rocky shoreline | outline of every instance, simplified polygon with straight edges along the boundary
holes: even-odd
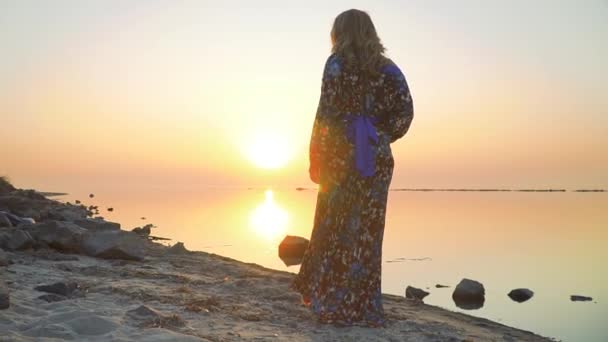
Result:
[[[169,247],[154,242],[145,234],[122,230],[118,224],[91,218],[94,214],[85,206],[64,204],[47,198],[37,192],[20,190],[0,184],[0,210],[18,217],[32,218],[36,223],[24,222],[15,226],[11,223],[0,228],[0,340],[30,341],[45,339],[100,341],[113,340],[186,341],[463,341],[551,341],[546,338],[494,322],[424,304],[419,300],[391,295],[382,296],[389,326],[381,329],[358,327],[341,328],[316,323],[312,314],[302,305],[299,294],[287,290],[294,273],[274,270],[209,253],[188,251],[180,244]]]

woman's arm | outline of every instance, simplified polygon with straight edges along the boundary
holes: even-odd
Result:
[[[326,62],[323,73],[321,89],[321,93],[312,130],[309,148],[309,157],[310,161],[309,172],[310,178],[315,184],[320,184],[321,164],[321,157],[325,149],[328,130],[328,117],[331,113],[336,92],[336,86],[335,79],[340,71],[340,64],[335,55],[330,55]]]
[[[390,141],[391,143],[403,137],[408,131],[414,116],[412,97],[405,77],[399,68],[395,65],[391,64],[384,71],[388,73],[390,79],[389,96],[389,100],[392,104],[387,121],[385,126],[390,137]]]

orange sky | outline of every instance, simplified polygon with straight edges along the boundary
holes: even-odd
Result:
[[[311,185],[307,178],[307,144],[318,99],[322,68],[329,51],[329,32],[332,20],[340,11],[354,6],[369,11],[392,58],[403,68],[412,91],[415,107],[415,119],[408,135],[393,145],[396,164],[394,187],[526,187],[608,187],[608,100],[605,82],[608,77],[608,21],[608,7],[604,2],[546,1],[529,2],[467,1],[451,4],[438,1],[403,2],[398,1],[308,2],[301,9],[280,1],[242,2],[168,1],[130,2],[108,1],[58,1],[51,3],[14,0],[0,3],[0,50],[4,62],[0,63],[0,171],[21,186],[67,191],[87,186],[191,186]],[[263,135],[278,141],[290,158],[286,167],[275,170],[262,170],[246,158],[246,150]]]

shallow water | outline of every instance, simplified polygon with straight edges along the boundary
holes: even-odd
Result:
[[[605,323],[608,316],[608,226],[608,193],[460,192],[403,192],[391,191],[389,200],[383,249],[383,292],[402,295],[407,285],[428,289],[431,293],[424,302],[453,310],[487,318],[546,336],[569,341],[608,341],[608,327]],[[298,272],[298,266],[286,267],[277,255],[277,245],[285,234],[309,237],[312,226],[316,194],[313,190],[274,189],[271,194],[264,189],[237,190],[210,189],[196,192],[179,191],[97,192],[93,200],[83,193],[73,193],[60,199],[71,201],[79,199],[88,204],[114,208],[114,212],[100,211],[106,219],[121,222],[124,230],[151,222],[157,225],[152,234],[184,242],[187,248],[215,253],[277,269]],[[484,283],[487,295],[484,307],[477,310],[462,310],[456,307],[451,298],[453,288],[464,276]],[[536,292],[532,299],[523,303],[512,302],[507,296],[510,289],[526,287]],[[592,302],[570,302],[573,293],[594,297]],[[434,284],[446,284],[452,288],[436,289]]]

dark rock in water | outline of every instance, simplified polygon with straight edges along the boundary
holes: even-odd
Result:
[[[87,230],[71,222],[50,221],[33,225],[25,226],[22,229],[30,233],[30,234],[36,241],[41,242],[56,250],[68,252],[79,252],[81,249],[81,245]]]
[[[186,249],[184,244],[182,243],[184,242],[178,242],[171,247],[169,249],[167,252],[171,254],[186,254],[190,252],[190,251]]]
[[[436,284],[435,287],[438,288],[449,288],[450,286],[438,284]]]
[[[114,210],[114,208],[112,207],[108,208],[107,209],[108,212],[113,212]]]
[[[95,195],[91,193],[92,194],[89,194],[90,199],[91,198],[94,198],[95,196]]]
[[[526,288],[518,288],[520,289],[515,289],[509,292],[508,295],[513,301],[521,303],[526,301],[533,297],[534,293],[534,292]]]
[[[0,249],[0,267],[8,266],[10,263],[10,261],[6,252],[3,251],[5,250]]]
[[[13,227],[12,223],[9,218],[5,214],[0,212],[0,227]]]
[[[452,297],[457,307],[468,310],[478,309],[482,307],[485,301],[485,290],[483,285],[479,282],[465,278],[457,285],[452,295]]]
[[[55,302],[62,301],[68,299],[67,297],[50,293],[52,294],[47,294],[39,296],[38,299],[40,299],[50,303],[51,302]]]
[[[570,301],[591,301],[594,299],[591,297],[584,296],[578,295],[571,295],[570,299],[572,300]]]
[[[132,232],[120,231],[106,231],[104,232],[98,232],[87,234],[82,244],[82,248],[87,255],[100,258],[109,259],[119,259],[140,261],[144,259],[145,255],[145,249],[144,240],[140,237]]]
[[[279,246],[279,256],[286,266],[297,265],[301,263],[305,252],[309,244],[309,240],[302,237],[294,236],[287,235],[282,241]]]
[[[0,247],[13,251],[27,249],[33,245],[34,241],[30,234],[26,231],[18,229],[12,229],[2,233],[0,237]]]
[[[410,286],[409,285],[406,289],[405,293],[405,297],[409,299],[416,299],[422,301],[425,297],[429,295],[430,293],[421,289]]]
[[[2,279],[0,279],[0,310],[8,309],[10,306],[10,301],[9,290],[8,288]]]
[[[102,219],[92,219],[89,218],[85,219],[75,220],[74,223],[75,224],[90,231],[111,231],[120,230],[121,226],[119,223],[109,222]]]
[[[63,296],[68,297],[72,295],[79,287],[78,283],[74,282],[59,282],[49,285],[43,285],[35,287],[35,290]]]

